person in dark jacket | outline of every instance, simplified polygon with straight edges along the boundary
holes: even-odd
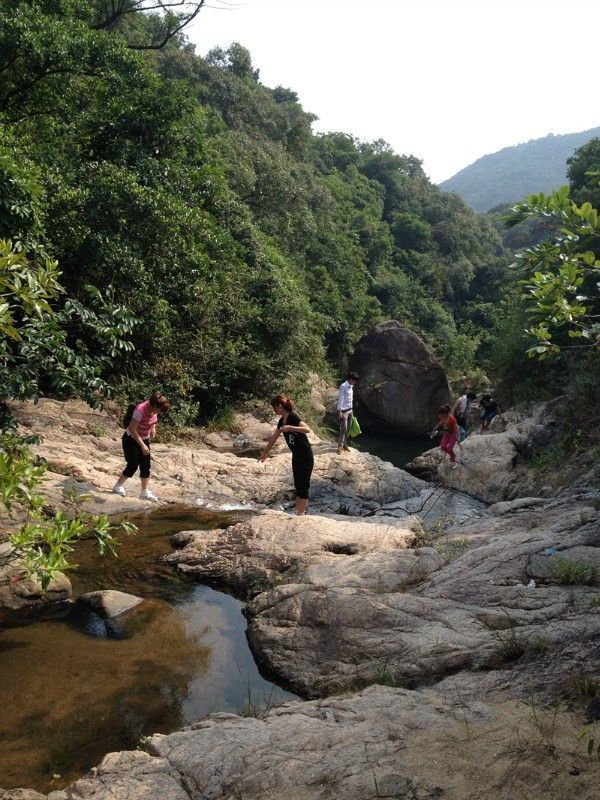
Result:
[[[488,394],[484,394],[480,400],[480,406],[482,410],[480,414],[480,433],[484,433],[488,431],[491,420],[498,414],[498,406],[496,401]]]

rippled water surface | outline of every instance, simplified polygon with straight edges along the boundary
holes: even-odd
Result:
[[[89,543],[84,543],[75,555],[80,567],[70,575],[75,595],[98,589],[117,589],[141,596],[147,601],[110,626],[94,614],[74,610],[64,618],[0,631],[0,788],[25,786],[47,791],[64,786],[98,763],[107,752],[136,748],[142,735],[173,731],[213,711],[229,711],[253,714],[256,709],[294,697],[260,676],[246,642],[242,601],[178,575],[170,566],[158,563],[158,556],[171,551],[169,535],[179,530],[222,527],[240,519],[241,515],[179,512],[170,509],[136,520],[140,533],[124,540],[118,558],[99,558]]]

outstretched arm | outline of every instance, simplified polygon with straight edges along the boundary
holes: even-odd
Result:
[[[259,461],[264,462],[268,456],[270,450],[278,438],[281,433],[283,429],[276,428],[274,432],[270,438],[265,448],[262,452],[259,457]]]

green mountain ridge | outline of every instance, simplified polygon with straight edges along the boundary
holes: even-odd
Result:
[[[559,135],[549,134],[545,137],[501,149],[494,153],[483,156],[439,185],[442,190],[457,193],[477,212],[485,212],[499,205],[518,201],[533,193],[550,191],[566,183],[566,162],[578,148],[600,135],[600,126],[581,132]]]

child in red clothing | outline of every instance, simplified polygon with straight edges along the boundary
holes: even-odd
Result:
[[[451,408],[449,404],[444,404],[439,409],[439,417],[438,422],[432,432],[433,436],[437,430],[441,428],[443,432],[442,439],[440,445],[441,449],[449,455],[452,470],[457,468],[455,453],[454,448],[458,440],[459,434],[459,427],[456,419],[451,413]]]

